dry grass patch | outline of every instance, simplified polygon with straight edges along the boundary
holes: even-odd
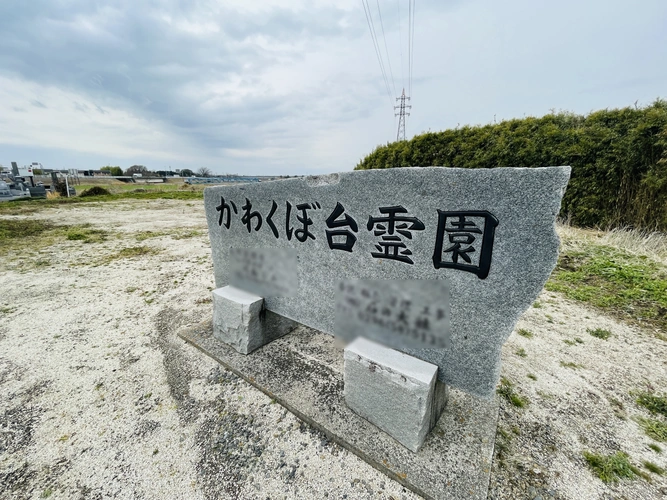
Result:
[[[152,255],[158,253],[158,250],[150,247],[144,246],[137,246],[135,247],[128,247],[121,250],[115,254],[116,258],[131,258],[140,257],[148,255]]]
[[[641,417],[636,418],[637,423],[641,426],[647,436],[659,442],[667,442],[667,424],[659,420]]]
[[[197,230],[183,230],[175,232],[171,235],[172,239],[179,240],[197,237],[201,236],[204,232]]]
[[[97,243],[106,241],[110,233],[108,231],[90,228],[89,225],[83,225],[81,226],[75,226],[66,230],[66,239],[72,241],[81,241],[85,243]]]
[[[602,455],[584,451],[583,455],[588,465],[601,480],[606,483],[611,483],[619,481],[621,479],[634,479],[641,474],[639,470],[630,463],[628,455],[620,451],[610,455]]]
[[[648,461],[644,461],[643,464],[646,469],[653,473],[657,475],[661,475],[661,476],[665,474],[665,469],[662,468],[652,462]]]
[[[151,238],[156,238],[161,237],[166,235],[167,233],[163,232],[155,231],[146,230],[148,231],[142,231],[135,234],[135,239],[139,242],[144,241]]]
[[[132,259],[154,255],[160,252],[158,249],[146,246],[133,246],[131,247],[127,247],[109,255],[105,256],[98,261],[95,265],[105,265],[117,260],[128,259]]]
[[[38,267],[47,265],[51,262],[43,258],[40,251],[55,244],[67,241],[78,241],[84,243],[97,243],[105,241],[110,233],[104,230],[92,229],[89,224],[77,225],[56,225],[47,221],[23,218],[21,219],[0,219],[0,255],[20,257],[26,262],[31,261],[30,265]]]
[[[660,253],[643,252],[641,245],[632,252],[625,248],[617,248],[602,244],[590,235],[595,233],[568,228],[563,236],[561,251],[557,266],[545,286],[546,290],[562,293],[568,298],[583,302],[622,319],[655,327],[662,331],[667,330],[667,268]],[[667,236],[659,242],[667,242]]]
[[[24,219],[0,219],[0,245],[14,239],[20,239],[39,235],[53,228],[53,224],[47,221]]]
[[[529,401],[527,397],[522,396],[514,389],[514,385],[507,379],[505,377],[501,377],[500,385],[497,390],[497,393],[504,398],[511,404],[516,407],[520,408],[524,408],[529,405]]]
[[[667,266],[667,234],[659,232],[654,232],[625,228],[618,228],[607,231],[584,229],[575,227],[562,223],[557,223],[557,231],[562,241],[563,250],[576,250],[591,243],[607,246],[615,247],[633,255],[646,256]]]

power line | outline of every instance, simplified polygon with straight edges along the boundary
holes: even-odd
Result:
[[[376,0],[380,22],[381,22],[381,26],[387,60],[390,71],[392,85],[394,92],[394,96],[396,93],[395,82],[394,80],[392,68],[388,51],[385,33],[384,30],[382,17],[380,7],[379,0]]]
[[[403,48],[402,35],[401,21],[400,2],[402,0],[397,0],[398,23],[399,29],[399,42],[401,61],[401,67],[402,85],[405,89],[405,79],[404,72],[403,57],[403,53],[402,46]]]
[[[370,10],[370,8],[367,4],[367,0],[362,0],[362,4],[366,15],[367,21],[378,60],[383,78],[390,101],[393,107],[393,101],[385,69],[383,63],[379,46],[374,28],[374,24],[372,20],[372,16]]]
[[[415,4],[416,0],[408,0],[409,5],[408,20],[408,69],[408,92],[411,99],[412,95],[412,80],[414,68],[414,37],[415,31],[414,27],[415,21]],[[411,116],[408,113],[407,116]]]
[[[376,0],[376,4],[382,32],[386,58],[386,65],[385,63],[370,7],[369,0],[362,0],[367,22],[387,93],[394,109],[399,111],[395,115],[398,119],[397,140],[406,140],[406,119],[411,114],[405,110],[411,109],[411,105],[405,103],[410,101],[412,96],[412,82],[414,67],[415,7],[416,0],[408,0],[408,30],[407,37],[408,41],[407,62],[407,83],[404,63],[402,29],[402,15],[400,6],[401,0],[397,0],[398,25],[399,29],[399,43],[401,63],[401,77],[403,86],[401,96],[394,99],[400,103],[398,106],[394,105],[390,87],[396,92],[395,80],[387,43],[380,3]],[[388,65],[391,85],[386,70]],[[406,87],[409,92],[406,96]]]
[[[411,97],[412,95],[412,82],[414,67],[414,39],[415,31],[414,27],[415,21],[415,8],[416,0],[412,0],[412,28],[411,33],[412,37],[410,46],[411,50],[411,54],[410,77],[409,82],[410,80],[409,91]]]
[[[408,73],[408,92],[411,97],[412,95],[412,79],[414,63],[414,35],[415,5],[416,0],[409,0],[409,6],[408,21],[409,25],[408,44],[408,64],[409,68]]]
[[[411,70],[411,44],[412,36],[411,38],[412,24],[411,20],[412,18],[412,0],[408,0],[408,7],[409,5],[408,12],[408,86],[409,92],[411,95],[410,80],[412,71]]]
[[[389,98],[391,101],[391,92],[389,89],[389,85],[387,82],[387,75],[385,71],[378,45],[372,23],[372,17],[369,17],[370,11],[370,6],[367,7],[366,0],[361,0],[361,3],[364,7],[364,12],[366,15],[366,21],[368,24],[368,29],[371,34],[371,39],[373,42],[373,47],[375,50],[375,54],[377,58],[380,65],[380,71],[386,87]]]
[[[387,90],[387,92],[391,102],[393,103],[392,96],[388,79],[386,69],[379,42],[375,28],[371,10],[368,0],[366,0],[366,5],[368,12],[368,16],[370,20],[370,24],[372,28],[372,35],[374,39],[380,59],[380,61]]]

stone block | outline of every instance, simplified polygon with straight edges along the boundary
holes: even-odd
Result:
[[[230,345],[239,353],[248,354],[269,342],[288,333],[296,327],[296,323],[293,321],[266,310],[263,298],[231,286],[227,286],[213,290],[213,333],[216,338]]]
[[[447,386],[437,379],[438,367],[416,358],[365,339],[359,338],[347,346],[344,352],[344,395],[346,404],[356,413],[375,425],[413,452],[418,451],[445,408],[447,400]]]

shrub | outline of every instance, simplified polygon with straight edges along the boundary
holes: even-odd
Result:
[[[111,193],[106,189],[99,186],[94,186],[90,188],[85,190],[79,195],[80,197],[99,196],[104,196],[111,195]]]
[[[570,219],[573,224],[586,227],[632,227],[663,231],[667,229],[667,101],[657,100],[645,108],[606,109],[583,116],[565,112],[505,121],[494,125],[472,126],[418,135],[409,141],[402,141],[380,146],[359,162],[356,169],[432,166],[469,168],[522,167],[540,167],[554,165],[572,165],[571,181],[563,198],[561,217]]]

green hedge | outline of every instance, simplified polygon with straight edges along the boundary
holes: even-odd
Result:
[[[412,140],[392,143],[378,147],[358,164],[356,169],[384,168],[418,166],[435,166],[468,168],[529,167],[572,165],[572,176],[563,201],[561,216],[570,219],[573,224],[586,227],[633,227],[648,230],[667,230],[667,101],[659,100],[644,108],[628,108],[598,111],[585,116],[562,112],[541,117],[510,120],[493,125],[466,127],[415,136]]]

